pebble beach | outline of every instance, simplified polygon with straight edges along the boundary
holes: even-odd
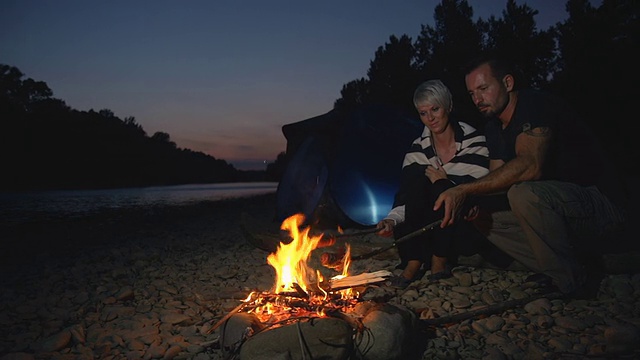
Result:
[[[279,227],[274,221],[276,194],[268,194],[180,206],[121,210],[82,219],[62,219],[0,226],[2,245],[2,277],[0,283],[0,360],[19,359],[234,359],[233,355],[220,346],[221,327],[211,329],[253,291],[268,291],[274,284],[275,272],[266,261],[268,252],[257,247],[242,230],[243,226],[256,234],[277,232]],[[630,260],[624,256],[609,258],[610,267],[593,299],[540,298],[527,302],[536,289],[523,281],[531,273],[516,264],[507,269],[497,269],[476,256],[461,259],[451,278],[429,283],[426,276],[402,290],[390,288],[383,283],[369,285],[362,295],[363,301],[384,301],[410,310],[418,321],[450,317],[452,321],[432,326],[426,333],[422,359],[585,359],[640,358],[640,272],[621,272],[614,264]],[[354,261],[349,268],[352,275],[385,270],[397,273],[398,254],[393,249],[369,259]],[[391,240],[372,234],[342,238],[352,247],[352,254],[364,253],[391,244]],[[498,311],[457,320],[454,316],[492,307]],[[317,258],[324,249],[314,251],[312,264]],[[500,310],[499,305],[512,302],[516,304]],[[251,219],[249,224],[240,224],[246,218]]]

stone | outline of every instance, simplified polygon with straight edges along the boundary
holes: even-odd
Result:
[[[300,359],[348,360],[353,351],[353,337],[354,329],[346,322],[340,319],[332,318],[313,318],[306,320],[298,320],[292,324],[260,332],[248,338],[242,345],[240,349],[240,360]]]
[[[356,347],[358,351],[360,359],[367,360],[387,360],[404,359],[408,358],[408,354],[414,350],[415,341],[414,334],[418,331],[415,331],[416,318],[415,314],[407,309],[387,304],[382,305],[372,309],[362,320],[365,330],[356,337]]]

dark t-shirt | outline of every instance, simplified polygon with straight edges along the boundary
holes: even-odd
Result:
[[[543,170],[542,180],[557,180],[570,182],[585,186],[595,186],[611,200],[623,206],[626,199],[623,184],[612,163],[607,157],[599,139],[587,124],[582,121],[574,111],[558,99],[539,91],[526,89],[519,91],[517,105],[512,119],[507,127],[503,130],[499,119],[493,119],[486,123],[485,132],[491,159],[500,159],[506,162],[515,158],[515,147],[516,137],[522,132],[539,127],[547,127],[551,129],[553,138]]]

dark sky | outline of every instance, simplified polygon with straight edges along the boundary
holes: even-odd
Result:
[[[149,136],[158,131],[167,132],[179,147],[203,152],[228,161],[239,169],[262,169],[285,149],[286,141],[281,131],[281,126],[328,112],[347,82],[364,77],[377,48],[384,45],[391,35],[408,35],[415,40],[423,23],[433,25],[434,8],[440,1],[410,0],[383,1],[377,0],[273,1],[243,0],[170,1],[3,0],[0,15],[0,63],[17,67],[28,77],[47,83],[57,97],[78,111],[109,109],[122,119],[133,115]],[[545,29],[567,17],[562,0],[518,1],[540,11],[536,18],[538,29]],[[476,17],[501,16],[507,0],[469,0]]]

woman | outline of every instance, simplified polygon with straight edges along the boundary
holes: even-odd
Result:
[[[451,119],[450,114],[453,108],[451,91],[439,80],[429,80],[418,86],[414,93],[413,101],[422,122],[425,126],[422,135],[414,141],[404,158],[401,183],[394,200],[393,208],[386,217],[377,224],[380,236],[393,236],[397,239],[430,223],[442,218],[442,211],[433,212],[434,201],[441,192],[458,184],[471,181],[488,173],[489,155],[485,142],[485,137],[469,124]],[[463,253],[469,255],[491,245],[469,222],[461,221],[452,226],[445,228],[436,227],[422,235],[397,245],[403,272],[390,280],[390,285],[399,288],[406,288],[412,281],[417,280],[424,274],[423,265],[430,263],[430,281],[451,277],[451,265],[457,261],[457,256]]]

